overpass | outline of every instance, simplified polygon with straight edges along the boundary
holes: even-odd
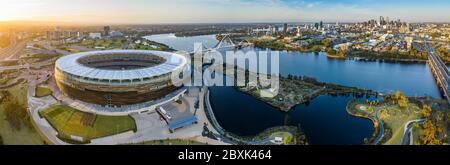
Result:
[[[450,83],[450,73],[446,65],[445,64],[436,53],[434,49],[429,42],[425,42],[425,49],[427,50],[428,56],[428,62],[437,84],[443,96],[448,102],[450,105],[450,95],[449,97],[450,91],[450,87],[449,89]]]

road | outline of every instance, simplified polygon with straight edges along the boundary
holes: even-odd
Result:
[[[374,145],[378,144],[378,143],[382,138],[384,134],[384,126],[383,122],[380,118],[379,115],[380,109],[376,109],[376,118],[379,124],[379,131],[377,135],[372,144]]]
[[[29,64],[18,65],[10,66],[0,66],[0,72],[7,70],[23,69],[27,69],[32,67],[37,68],[44,67],[42,66],[47,66],[52,64],[52,61],[54,61],[54,59],[50,59],[52,60],[48,60],[36,63],[31,65]]]
[[[413,145],[414,140],[413,139],[412,128],[414,123],[417,123],[422,124],[424,121],[424,119],[415,119],[417,120],[412,120],[407,122],[404,127],[404,131],[402,140],[401,144],[403,145],[407,145],[406,143],[408,140],[408,135],[409,137],[409,143],[410,141],[409,145]]]
[[[435,78],[436,82],[442,93],[444,98],[447,99],[447,100],[450,105],[450,72],[445,64],[435,52],[434,48],[433,48],[429,42],[426,42],[425,47],[427,51],[428,55],[429,58],[428,63],[433,74]]]
[[[39,117],[39,112],[46,109],[52,105],[57,103],[57,101],[50,96],[45,97],[41,98],[34,97],[35,93],[35,89],[37,85],[46,81],[49,77],[43,76],[36,79],[32,76],[30,76],[29,80],[28,78],[29,83],[27,95],[28,105],[28,110],[31,114],[31,118],[35,124],[37,130],[41,132],[41,134],[45,135],[46,139],[52,143],[53,144],[61,145],[66,144],[65,142],[60,140],[57,136],[57,131],[53,129],[53,127],[43,118]]]
[[[125,144],[140,143],[146,141],[170,139],[190,139],[205,143],[217,145],[225,145],[228,143],[206,138],[201,136],[203,129],[203,123],[208,121],[205,113],[200,109],[197,113],[199,123],[183,128],[178,129],[174,133],[170,133],[165,122],[160,120],[160,116],[154,112],[130,115],[136,120],[137,132],[130,131],[106,137],[91,140],[90,145],[106,145]],[[34,97],[35,87],[39,84],[46,81],[45,75],[41,79],[35,80],[30,80],[30,84],[28,92],[28,103],[30,112],[33,120],[36,124],[39,131],[46,136],[46,138],[54,144],[63,145],[71,145],[61,140],[57,137],[57,131],[49,124],[47,120],[39,117],[39,112],[58,102],[57,100],[50,96],[39,98]],[[184,96],[183,100],[183,104],[185,104],[185,110],[194,111],[194,104],[199,97],[200,96]],[[179,104],[173,102],[171,104]]]
[[[0,50],[0,59],[5,60],[17,59],[17,55],[20,51],[24,50],[28,41],[29,40],[24,40],[17,43],[15,37],[11,37],[14,38],[10,45],[8,47],[1,49]]]

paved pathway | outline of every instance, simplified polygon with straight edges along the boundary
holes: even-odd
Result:
[[[409,145],[413,145],[414,140],[413,137],[412,128],[414,123],[418,123],[420,124],[424,122],[426,120],[422,119],[415,119],[417,120],[412,120],[407,122],[404,127],[404,131],[403,136],[401,143],[402,145],[406,145],[408,140],[408,136],[409,138],[409,143],[410,141]]]

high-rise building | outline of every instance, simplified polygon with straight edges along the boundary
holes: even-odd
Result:
[[[300,26],[298,26],[296,27],[297,33],[296,31],[296,36],[301,36],[301,30]]]
[[[323,21],[320,21],[320,26],[319,24],[320,28],[321,30],[324,26],[323,25]]]
[[[385,24],[385,20],[383,16],[380,16],[379,24],[380,26],[384,26]]]
[[[315,23],[314,26],[317,31],[319,28],[319,23]]]
[[[286,34],[288,30],[288,24],[286,23],[284,23],[283,29],[283,33],[285,33]]]
[[[107,36],[108,36],[110,32],[111,28],[110,30],[110,26],[104,26],[104,34],[102,35]]]

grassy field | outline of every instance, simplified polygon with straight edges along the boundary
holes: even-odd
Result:
[[[35,90],[36,90],[35,93],[36,97],[43,97],[48,96],[52,94],[52,92],[49,88],[43,87],[41,87],[37,86]]]
[[[190,140],[176,139],[166,139],[164,140],[160,140],[148,141],[140,143],[137,143],[137,145],[206,145],[206,144]]]
[[[43,140],[35,129],[32,126],[31,128],[24,126],[19,130],[12,128],[7,120],[5,120],[5,115],[4,111],[3,106],[0,106],[0,133],[3,139],[3,143],[7,145],[43,145]],[[27,85],[23,83],[18,85],[17,85],[7,89],[3,91],[9,92],[13,98],[17,101],[19,105],[26,106],[27,104]]]
[[[46,110],[41,112],[40,115],[46,118],[49,122],[59,133],[70,137],[70,135],[81,137],[85,140],[87,140],[113,135],[132,130],[136,130],[136,126],[135,122],[133,118],[129,116],[105,116],[92,114],[80,111],[70,107],[62,105],[58,105],[50,107]]]
[[[89,40],[85,40],[80,44],[89,48],[99,47],[112,48],[120,48],[122,45],[124,41],[120,39],[100,39],[96,40],[88,39]]]
[[[380,117],[385,125],[385,127],[391,128],[393,133],[391,138],[384,144],[388,145],[400,145],[403,137],[404,127],[407,122],[411,120],[420,119],[421,117],[419,113],[420,109],[417,105],[413,104],[410,103],[407,108],[401,108],[398,106],[389,106],[384,108],[380,113]]]

